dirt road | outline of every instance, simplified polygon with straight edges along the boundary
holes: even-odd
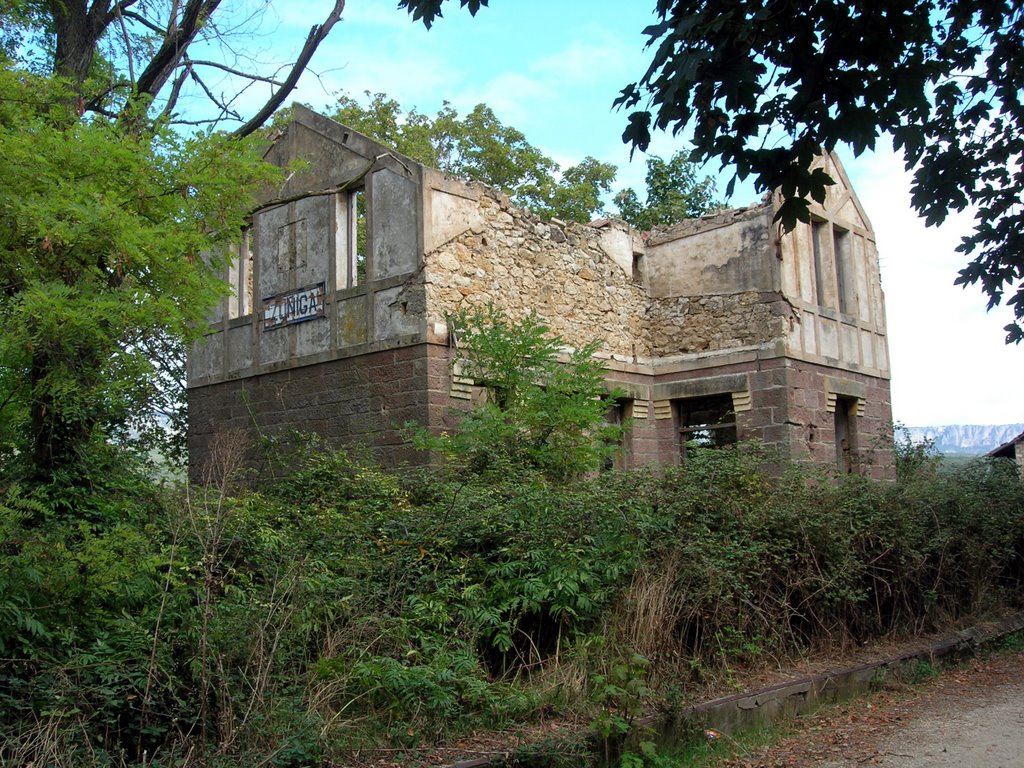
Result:
[[[774,746],[728,762],[732,768],[848,768],[870,766],[890,768],[1024,768],[1024,651],[977,659],[955,669],[949,669],[928,683],[890,691],[799,720],[793,735]]]

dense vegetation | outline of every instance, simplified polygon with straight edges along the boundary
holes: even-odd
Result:
[[[177,487],[162,480],[144,451],[167,436],[156,411],[176,408],[167,380],[179,366],[182,347],[223,287],[195,254],[215,250],[236,234],[255,190],[273,177],[245,137],[283,100],[341,10],[341,2],[315,27],[270,101],[230,136],[202,132],[187,140],[171,131],[183,87],[204,90],[221,117],[234,112],[203,83],[201,68],[223,65],[186,56],[194,40],[222,40],[216,2],[122,3],[87,3],[18,1],[0,10],[0,242],[4,288],[0,306],[0,765],[308,766],[432,742],[472,729],[559,713],[581,712],[608,735],[621,731],[646,700],[687,692],[765,657],[795,655],[816,644],[849,642],[937,626],[1016,601],[1024,568],[1024,490],[1009,466],[977,462],[943,473],[926,454],[904,450],[900,483],[883,485],[792,469],[780,475],[763,470],[779,463],[755,445],[718,453],[695,453],[685,468],[655,474],[598,472],[615,435],[601,428],[600,380],[585,353],[561,368],[551,360],[561,345],[532,320],[515,333],[479,334],[470,366],[490,385],[491,399],[453,436],[409,435],[446,459],[426,473],[388,474],[355,453],[279,435],[258,471],[239,466],[240,446],[226,439],[207,483]],[[681,201],[652,187],[674,182],[677,158],[649,170],[647,207],[672,216]],[[501,368],[507,360],[531,360],[530,369]]]
[[[465,425],[474,441],[443,444],[451,460],[428,471],[388,474],[357,454],[303,439],[274,441],[260,470],[241,470],[228,440],[211,472],[221,483],[163,488],[146,465],[115,447],[94,448],[79,472],[90,484],[19,484],[5,474],[0,505],[0,765],[315,765],[435,742],[474,729],[558,714],[583,716],[608,735],[621,731],[642,705],[683,698],[766,658],[793,657],[811,647],[921,632],[1016,603],[1024,573],[1024,488],[1009,463],[978,461],[945,470],[921,447],[901,445],[898,483],[828,477],[796,466],[772,475],[765,468],[779,463],[757,445],[693,453],[685,467],[654,473],[584,472],[601,463],[601,450],[580,457],[578,443],[547,438],[579,415],[578,389],[567,386],[565,399],[518,411],[511,403],[537,395],[501,388],[497,364],[480,365],[494,376],[493,412]],[[531,319],[523,333],[489,335],[491,361],[506,359],[502,349],[534,334],[526,357],[539,366],[555,351]],[[527,390],[531,380],[506,372],[505,381]],[[548,430],[526,420],[544,406]],[[523,453],[517,433],[546,449]],[[577,463],[552,460],[558,450],[573,454]],[[504,421],[488,444],[489,426]]]

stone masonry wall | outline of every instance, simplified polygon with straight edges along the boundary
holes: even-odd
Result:
[[[650,356],[652,352],[647,318],[650,302],[642,287],[602,250],[598,229],[573,223],[547,222],[509,204],[507,197],[487,192],[479,199],[480,224],[427,254],[424,277],[430,322],[443,322],[446,316],[471,306],[483,306],[490,302],[502,307],[514,321],[535,310],[551,328],[575,348],[596,339],[602,339],[604,352],[627,358]]]
[[[828,410],[828,392],[837,376],[863,394],[863,415],[852,417],[855,432],[854,469],[857,473],[880,478],[892,478],[894,474],[892,446],[892,419],[889,380],[786,358],[777,358],[760,362],[757,370],[749,373],[752,409],[740,415],[741,439],[754,438],[773,445],[790,445],[790,459],[831,467],[836,465],[835,415]]]
[[[784,337],[785,319],[791,312],[789,304],[778,294],[753,291],[746,291],[741,293],[683,297],[667,297],[653,300],[649,311],[651,339],[654,355],[663,356],[756,346]]]
[[[628,274],[602,249],[602,232],[593,226],[542,220],[509,204],[508,199],[496,193],[484,194],[479,198],[479,224],[427,254],[424,277],[430,322],[443,322],[445,316],[467,307],[491,302],[503,307],[514,320],[535,311],[572,346],[579,347],[596,338],[603,340],[605,352],[627,360],[756,346],[785,337],[784,321],[791,309],[778,293],[753,290],[697,296],[650,297],[639,280]]]

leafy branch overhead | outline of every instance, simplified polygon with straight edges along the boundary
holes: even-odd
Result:
[[[654,56],[645,75],[623,89],[615,104],[632,110],[623,138],[641,151],[648,147],[653,130],[693,131],[692,161],[716,159],[742,179],[752,175],[759,191],[781,189],[785,199],[778,215],[787,228],[809,218],[808,199],[821,201],[832,178],[811,163],[816,155],[845,143],[857,154],[873,148],[882,134],[889,134],[913,174],[912,205],[930,226],[940,224],[952,211],[974,210],[975,227],[957,249],[970,258],[955,283],[981,286],[991,309],[1006,298],[1016,320],[1006,327],[1008,343],[1024,340],[1024,208],[1020,202],[1024,183],[1024,104],[1024,9],[1019,3],[972,0],[901,0],[884,4],[812,0],[798,8],[783,0],[659,0],[656,22],[645,30]]]
[[[217,265],[199,255],[224,251],[240,230],[255,193],[278,178],[250,136],[289,95],[314,52],[340,18],[345,0],[324,2],[324,21],[311,27],[292,64],[269,76],[244,51],[245,25],[217,0],[185,0],[163,3],[128,0],[13,0],[0,7],[0,291],[0,458],[18,466],[32,482],[46,482],[88,465],[87,458],[111,439],[138,444],[147,436],[166,443],[169,432],[180,437],[183,426],[183,367],[185,342],[197,336],[211,308],[228,288],[217,278]],[[247,120],[236,98],[255,82],[268,89],[266,100]],[[195,130],[196,126],[210,128],[227,120],[241,124],[231,134]],[[185,137],[171,128],[187,123],[196,135]],[[178,106],[187,102],[193,117],[183,119]]]

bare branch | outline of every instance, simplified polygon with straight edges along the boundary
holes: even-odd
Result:
[[[133,11],[119,11],[119,15],[133,20],[146,27],[152,31],[161,35],[165,34],[165,30],[142,15]]]
[[[277,80],[273,78],[265,77],[238,70],[223,64],[214,61],[206,60],[197,60],[191,59],[190,66],[206,66],[218,69],[236,75],[240,76],[252,81],[256,81],[265,82],[279,87],[284,85],[283,81]]]
[[[131,83],[123,79],[119,79],[108,83],[104,89],[94,94],[86,106],[87,110],[109,117],[115,117],[116,113],[103,106],[104,100],[111,94],[120,89],[131,89]]]
[[[129,80],[133,89],[135,85],[135,74],[131,41],[121,8],[120,3],[114,7],[114,11],[121,30],[125,45],[127,62],[129,73]]]
[[[171,8],[168,17],[168,25],[166,31],[167,35],[173,33],[177,25],[177,18],[180,7],[180,0],[173,0]]]
[[[222,0],[188,0],[183,11],[180,24],[169,28],[159,49],[139,78],[137,86],[136,96],[156,96],[169,79],[201,27],[216,9]]]
[[[193,81],[198,84],[205,93],[212,103],[216,105],[221,111],[222,116],[229,116],[241,120],[240,115],[229,107],[223,100],[218,98],[209,88],[195,70],[190,67],[189,72]]]
[[[186,59],[185,65],[174,81],[169,95],[166,104],[161,112],[159,120],[169,120],[180,94],[182,88],[185,82],[191,74],[191,68],[189,63]]]
[[[322,25],[312,27],[304,45],[291,71],[283,84],[251,119],[232,133],[236,137],[246,137],[261,127],[264,123],[285,100],[294,88],[317,48],[340,18],[345,6],[345,0],[335,0],[335,6]]]
[[[126,12],[128,9],[137,4],[138,0],[120,0],[110,12],[114,14]],[[96,0],[95,5],[106,5],[107,0]]]

